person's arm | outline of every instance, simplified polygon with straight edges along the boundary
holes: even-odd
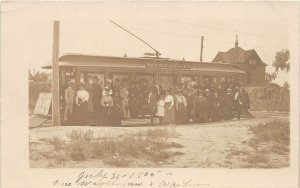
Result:
[[[78,93],[77,91],[75,99],[76,105],[79,105],[78,100]]]
[[[89,94],[86,90],[86,96],[85,97],[87,102],[89,99]]]
[[[171,104],[169,108],[170,110],[174,105],[174,98],[175,97],[171,96],[171,102],[170,100]]]

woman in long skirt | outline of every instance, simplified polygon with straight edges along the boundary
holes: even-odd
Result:
[[[165,108],[164,110],[165,103],[164,96],[162,95],[160,95],[160,98],[157,103],[157,115],[159,119],[159,123],[162,124],[164,124]]]
[[[174,99],[173,95],[170,94],[170,91],[166,91],[165,104],[164,106],[165,110],[164,123],[169,124],[174,123]]]
[[[183,94],[181,90],[179,90],[177,96],[176,94],[175,105],[175,110],[176,114],[175,112],[176,117],[175,119],[177,124],[182,124],[187,123],[187,115],[186,110],[187,102],[185,96],[183,96]]]
[[[76,109],[76,114],[78,122],[82,125],[86,124],[87,118],[87,113],[88,111],[87,106],[87,102],[89,99],[89,94],[84,88],[85,86],[82,82],[79,87],[79,89],[76,93],[75,101],[76,103],[77,108]]]

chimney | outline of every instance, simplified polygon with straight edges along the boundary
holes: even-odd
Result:
[[[238,46],[238,35],[236,35],[235,47],[237,48]]]

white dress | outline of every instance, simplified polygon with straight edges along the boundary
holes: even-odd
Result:
[[[164,117],[164,107],[165,101],[162,99],[158,101],[157,104],[157,116],[162,117]]]

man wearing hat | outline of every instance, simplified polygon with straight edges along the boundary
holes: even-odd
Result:
[[[73,82],[69,82],[68,85],[70,86],[66,89],[65,90],[65,102],[66,104],[64,116],[64,121],[68,121],[70,118],[70,116],[73,112],[74,103],[75,93],[75,84]]]
[[[84,83],[80,83],[79,88],[80,89],[77,91],[75,100],[78,110],[77,118],[81,123],[85,123],[87,115],[87,103],[89,99],[89,93],[85,90],[85,86]]]

